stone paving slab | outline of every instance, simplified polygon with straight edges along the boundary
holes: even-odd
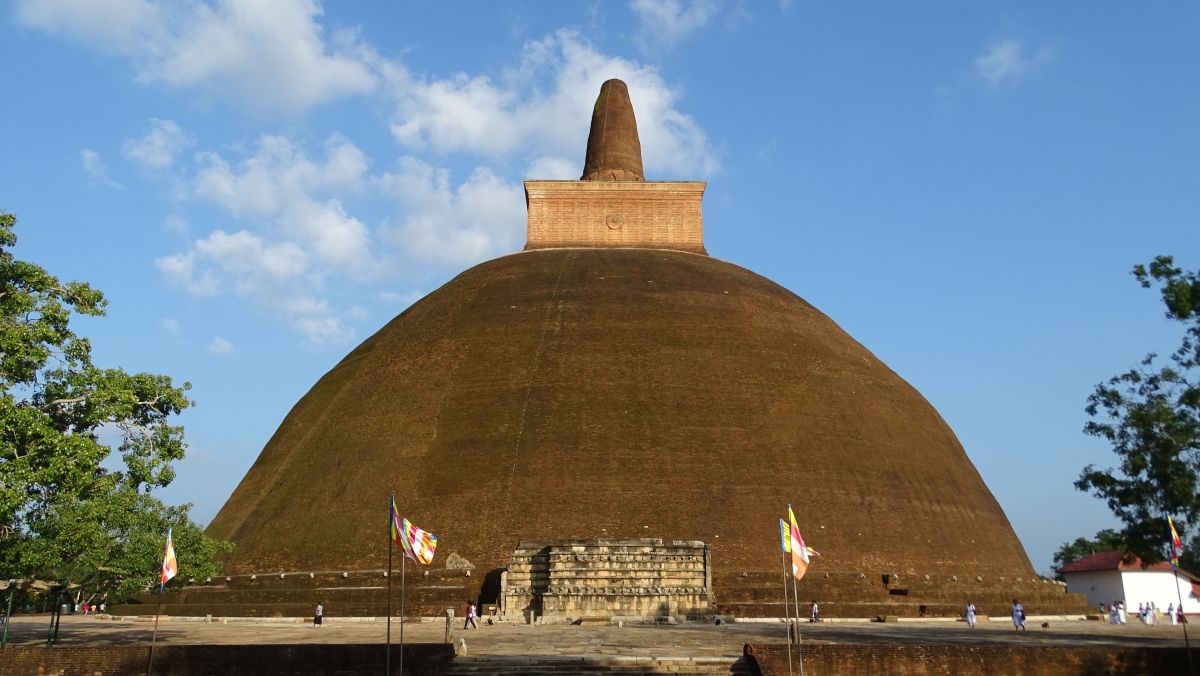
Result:
[[[465,640],[469,656],[520,656],[525,655],[658,657],[734,657],[741,654],[744,643],[784,643],[786,627],[777,623],[739,623],[719,625],[689,623],[673,626],[646,625],[602,626],[497,624],[464,631],[456,626],[452,637]],[[992,621],[972,630],[958,621],[886,624],[804,624],[801,628],[803,643],[947,645],[1000,645],[1158,647],[1183,646],[1183,626],[1112,625],[1091,621],[1055,621],[1045,630],[1036,625],[1024,633],[1016,633],[1008,622]],[[384,643],[387,623],[327,617],[323,629],[289,621],[207,622],[164,617],[159,625],[157,641],[164,644],[198,644],[215,645],[308,643],[327,644]],[[60,645],[117,645],[150,642],[153,621],[116,621],[97,617],[66,616],[61,619]],[[15,645],[44,645],[49,619],[46,615],[17,615],[10,624],[9,643]],[[405,622],[404,640],[416,643],[438,643],[444,640],[444,622]],[[394,620],[390,631],[393,643],[399,642],[400,624]],[[1199,636],[1193,636],[1193,645],[1200,645]]]

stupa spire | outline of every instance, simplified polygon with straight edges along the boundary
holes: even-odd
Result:
[[[589,135],[584,169],[581,181],[645,181],[642,164],[641,151],[636,122],[627,86],[624,82],[618,79],[611,79],[603,83],[594,107]]]

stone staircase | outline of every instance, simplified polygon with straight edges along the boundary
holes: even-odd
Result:
[[[447,674],[451,676],[481,675],[547,675],[626,674],[675,674],[757,676],[759,672],[755,664],[746,657],[662,657],[602,656],[576,657],[552,656],[458,656],[452,661]]]

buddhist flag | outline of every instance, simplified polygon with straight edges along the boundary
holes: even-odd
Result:
[[[424,565],[430,564],[433,560],[437,542],[437,537],[417,527],[406,518],[401,520],[401,542],[406,556]]]
[[[789,528],[787,524],[783,519],[779,519],[780,537],[780,542],[781,550],[786,553],[791,551],[790,546],[790,539]]]
[[[177,572],[177,561],[172,539],[172,532],[170,528],[168,531],[168,537],[161,569],[161,574],[160,591],[170,579],[176,576]]]
[[[1180,538],[1174,526],[1172,518],[1168,515],[1168,521],[1171,533],[1171,563],[1174,568],[1178,568],[1178,557],[1183,553],[1183,546]]]
[[[788,514],[790,527],[789,536],[789,547],[792,557],[792,574],[796,580],[800,580],[807,571],[810,559],[808,549],[804,542],[798,527],[791,505],[788,504]]]

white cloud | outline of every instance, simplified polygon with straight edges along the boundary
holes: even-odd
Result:
[[[125,139],[121,153],[128,159],[148,169],[164,169],[172,165],[180,154],[194,143],[191,139],[174,121],[152,118],[149,123],[150,130],[141,137]]]
[[[582,161],[578,158],[573,159],[551,156],[540,156],[531,161],[524,174],[528,177],[547,180],[578,180],[582,172]]]
[[[279,317],[314,343],[343,342],[354,337],[354,332],[328,301],[320,297],[322,275],[312,271],[304,251],[296,244],[289,242],[268,242],[262,237],[244,230],[231,234],[217,229],[207,238],[193,242],[188,251],[160,258],[155,262],[164,276],[171,282],[198,296],[210,296],[228,292],[251,300],[261,308]]]
[[[412,155],[402,156],[389,171],[372,175],[367,156],[349,140],[334,134],[317,149],[286,135],[262,135],[251,143],[197,151],[194,167],[178,172],[179,198],[215,205],[237,224],[223,229],[210,225],[183,249],[155,261],[164,278],[197,296],[230,295],[245,299],[281,320],[314,343],[341,343],[354,337],[353,325],[366,319],[363,308],[330,301],[352,284],[369,285],[393,280],[406,264],[460,266],[519,249],[524,234],[525,206],[518,171],[531,178],[579,178],[592,108],[602,82],[615,76],[628,82],[639,122],[646,172],[650,178],[705,178],[717,170],[717,158],[700,126],[676,106],[682,93],[667,84],[654,68],[602,53],[571,31],[563,31],[525,44],[513,66],[495,79],[466,73],[444,78],[413,78],[401,63],[385,60],[361,44],[350,51],[382,78],[395,102],[394,137],[404,146],[460,153],[474,169],[466,176]],[[127,142],[127,155],[145,164],[176,166],[183,149],[170,143],[180,137],[162,121],[154,121],[149,134]],[[360,205],[382,197],[392,200],[392,215],[364,222]],[[187,237],[188,222],[173,214],[166,224]],[[417,298],[380,294],[383,303],[407,305]],[[192,215],[193,231],[213,216]]]
[[[163,227],[169,231],[178,235],[187,236],[190,229],[190,223],[186,218],[178,214],[170,214],[164,218]]]
[[[563,30],[542,40],[526,43],[518,66],[506,74],[502,83],[484,77],[461,74],[445,80],[422,81],[409,78],[406,72],[398,71],[392,84],[397,93],[397,114],[391,129],[399,142],[413,148],[432,146],[435,150],[464,152],[500,157],[523,151],[531,158],[560,158],[555,170],[572,157],[580,174],[592,107],[603,81],[619,77],[628,84],[638,122],[646,172],[649,178],[703,178],[715,172],[719,164],[704,132],[693,119],[675,108],[680,93],[666,84],[654,68],[598,52],[574,32]]]
[[[391,291],[382,291],[378,292],[377,296],[380,302],[389,306],[396,308],[406,308],[427,295],[422,290],[416,289],[402,293]]]
[[[224,0],[160,3],[147,0],[18,0],[15,13],[21,22],[130,59],[134,63],[139,81],[178,87],[196,87],[232,97],[256,109],[300,110],[338,97],[373,90],[377,80],[364,58],[369,52],[352,33],[342,33],[329,45],[317,20],[324,13],[316,0]]]
[[[147,0],[16,0],[16,17],[24,24],[60,34],[109,52],[129,53],[138,49],[137,45],[151,40],[150,28],[163,22],[165,18],[156,4]]]
[[[108,170],[106,165],[98,153],[89,149],[82,149],[80,153],[82,170],[93,182],[114,188],[122,188],[123,186],[108,175]]]
[[[230,354],[234,351],[234,346],[232,342],[217,335],[208,345],[207,350],[210,354],[221,356],[226,356]]]
[[[181,332],[180,322],[178,320],[171,318],[162,318],[160,321],[160,326],[164,332],[177,337]]]
[[[975,59],[976,72],[992,88],[1015,84],[1039,67],[1053,58],[1053,52],[1045,47],[1039,48],[1035,54],[1028,56],[1021,41],[1009,38],[994,43]]]
[[[323,163],[311,160],[286,137],[264,135],[258,142],[256,152],[233,167],[217,153],[202,153],[199,158],[201,168],[195,179],[195,194],[217,204],[237,217],[269,220],[277,232],[305,250],[318,263],[340,267],[353,276],[370,276],[380,266],[370,250],[370,233],[363,223],[346,213],[342,201],[331,194],[355,194],[363,189],[367,166],[364,154],[349,141],[335,136],[325,144],[326,158]]]
[[[410,256],[433,261],[456,264],[472,263],[515,248],[525,219],[525,207],[521,186],[502,181],[490,168],[480,167],[462,184],[452,188],[449,172],[412,157],[400,159],[398,172],[384,174],[378,181],[384,192],[398,199],[404,206],[406,213],[401,224],[386,233],[390,240],[397,243]]]
[[[630,4],[640,24],[636,36],[639,44],[649,46],[653,49],[670,49],[689,36],[704,27],[718,13],[720,6],[716,0],[632,0]]]
[[[247,299],[276,316],[313,343],[344,342],[355,336],[349,323],[362,320],[361,308],[337,309],[326,299],[325,279],[367,281],[385,271],[383,259],[372,250],[370,229],[344,209],[342,198],[361,194],[368,186],[366,156],[348,140],[335,135],[324,144],[322,158],[311,159],[304,149],[287,137],[264,135],[247,151],[228,158],[216,152],[199,152],[195,174],[187,178],[190,197],[213,203],[244,224],[243,229],[231,233],[220,229],[192,242],[187,250],[159,258],[155,263],[166,279],[198,297],[228,294]]]

